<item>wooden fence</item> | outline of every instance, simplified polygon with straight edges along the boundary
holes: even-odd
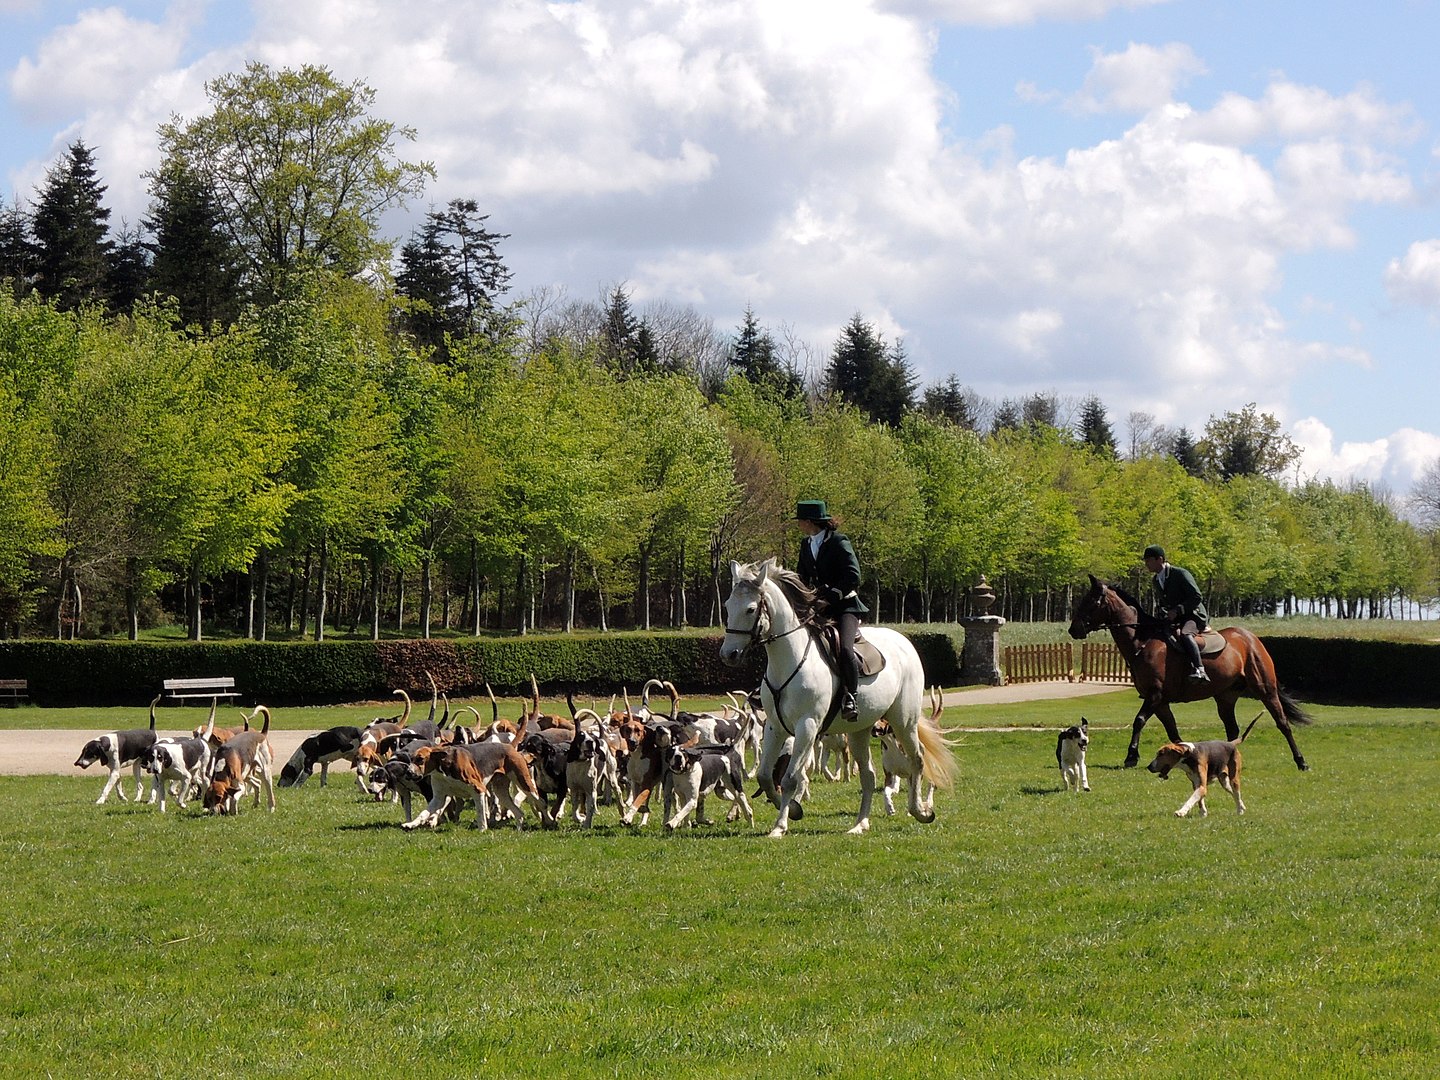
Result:
[[[1023,683],[1058,680],[1129,684],[1131,679],[1129,668],[1116,646],[1110,642],[1081,643],[1079,670],[1075,670],[1072,644],[1068,643],[1007,646],[1002,651],[1006,683]]]
[[[1081,647],[1080,681],[1128,684],[1132,681],[1129,667],[1117,648],[1112,642],[1084,642]]]
[[[1058,680],[1075,681],[1072,649],[1070,643],[1008,646],[1003,649],[1004,671],[1007,683],[1021,683]]]

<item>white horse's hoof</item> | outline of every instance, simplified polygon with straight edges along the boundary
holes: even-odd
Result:
[[[850,835],[863,835],[869,832],[870,826],[870,820],[867,818],[860,821],[848,831]]]
[[[774,839],[783,838],[786,834],[786,830],[781,828],[776,827],[767,834],[769,838]]]

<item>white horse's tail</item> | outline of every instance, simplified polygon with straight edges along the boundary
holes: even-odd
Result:
[[[922,751],[922,774],[927,781],[944,790],[952,789],[959,772],[958,764],[952,753],[952,743],[945,738],[945,734],[930,717],[921,716],[917,731]]]

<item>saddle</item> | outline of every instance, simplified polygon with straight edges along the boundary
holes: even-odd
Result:
[[[857,633],[854,649],[861,677],[871,676],[883,670],[886,662],[882,653],[873,645],[864,639],[863,632]],[[834,668],[839,650],[839,639],[838,626],[833,623],[825,623],[821,629],[821,638],[828,663]]]
[[[1218,632],[1207,628],[1198,640],[1202,657],[1212,656],[1224,651],[1227,645],[1226,639]]]

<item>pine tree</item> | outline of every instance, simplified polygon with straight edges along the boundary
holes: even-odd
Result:
[[[1079,434],[1081,441],[1097,454],[1114,458],[1116,454],[1116,444],[1112,428],[1105,408],[1098,396],[1092,395],[1086,399],[1082,409]]]
[[[458,307],[456,283],[450,259],[450,251],[441,238],[442,227],[433,213],[403,247],[400,256],[401,265],[396,278],[397,291],[411,303],[400,317],[401,324],[419,346],[430,349],[434,358],[443,362],[448,360],[447,334],[460,334],[463,324],[455,317]]]
[[[511,274],[498,253],[498,242],[510,236],[491,232],[484,226],[489,216],[479,214],[477,201],[456,199],[448,203],[446,212],[429,215],[443,226],[451,240],[449,248],[456,293],[467,332],[477,332],[496,307],[498,299],[508,289]]]
[[[897,427],[905,412],[912,406],[915,383],[902,342],[888,350],[882,337],[857,312],[845,327],[835,345],[824,378],[824,390],[855,406],[875,421]]]
[[[243,306],[241,254],[224,227],[219,202],[209,184],[196,174],[174,165],[151,175],[152,203],[144,224],[153,237],[148,246],[151,253],[150,288],[177,301],[183,323],[209,331],[232,324]]]
[[[31,216],[21,205],[17,197],[10,205],[0,210],[0,285],[8,287],[17,300],[31,291],[35,260],[35,250],[31,235]]]
[[[957,427],[974,431],[977,426],[977,414],[974,392],[960,383],[957,376],[951,374],[945,381],[928,386],[923,393],[922,410],[928,414],[948,421]]]
[[[1204,466],[1199,450],[1193,437],[1186,427],[1182,427],[1175,432],[1170,448],[1170,454],[1190,475],[1198,477],[1204,474]]]
[[[107,276],[110,306],[114,311],[129,312],[136,302],[149,291],[151,272],[151,247],[144,241],[142,232],[123,223],[115,238],[110,254]]]
[[[618,375],[628,375],[636,372],[638,356],[638,339],[640,324],[632,312],[628,293],[622,284],[616,286],[609,298],[603,312],[599,343],[599,358],[602,365]]]
[[[1024,422],[1020,405],[1013,399],[1005,398],[997,407],[993,416],[991,428],[991,433],[995,434],[1007,430],[1018,430]]]
[[[36,288],[42,295],[55,300],[62,309],[73,309],[85,303],[105,300],[111,245],[107,237],[107,223],[110,212],[100,201],[106,189],[98,180],[93,155],[81,140],[70,145],[65,157],[49,170],[37,202],[32,225],[36,246]]]

